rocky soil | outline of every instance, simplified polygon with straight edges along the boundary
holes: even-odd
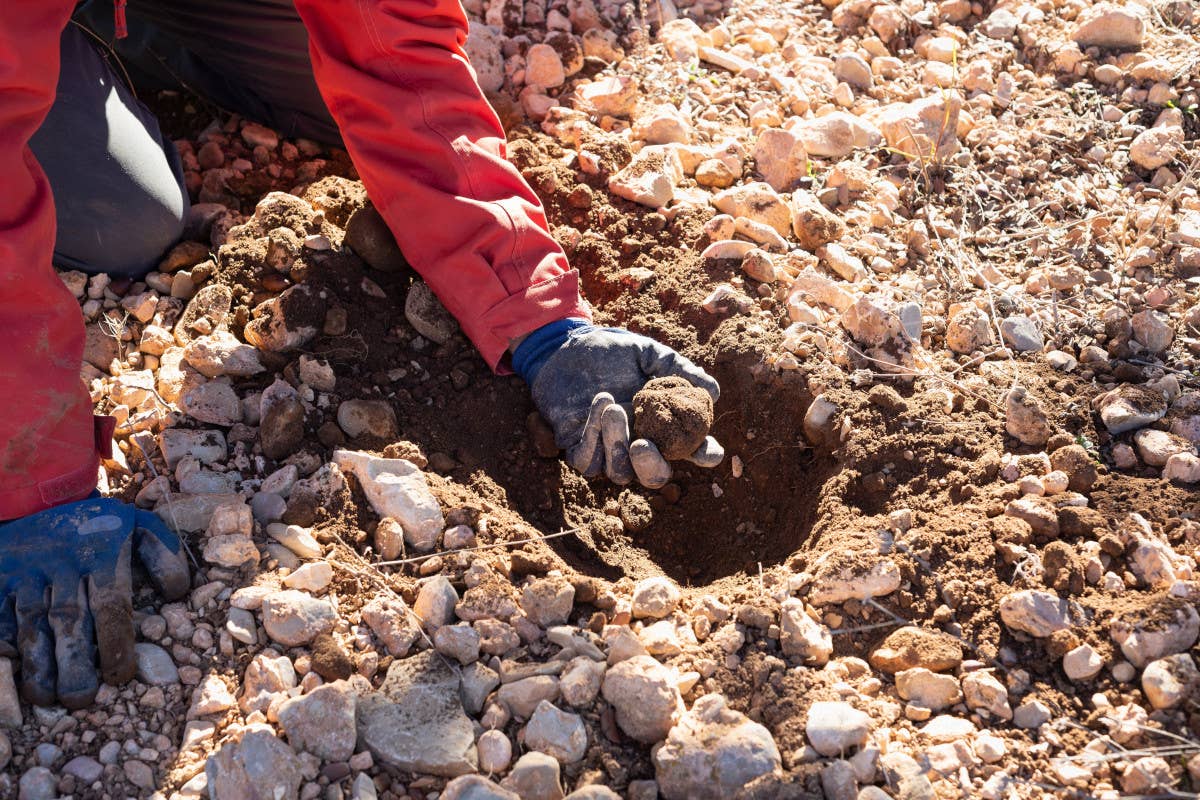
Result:
[[[63,272],[88,324],[85,376],[99,412],[117,417],[115,458],[104,465],[105,490],[155,511],[185,535],[196,567],[188,601],[161,606],[148,590],[138,596],[138,679],[77,712],[19,704],[9,663],[0,659],[0,795],[24,798],[632,798],[982,798],[1192,796],[1200,787],[1198,552],[1200,278],[1199,11],[1187,2],[832,0],[800,2],[473,0],[470,53],[511,134],[510,156],[536,189],[602,320],[662,338],[702,364],[723,383],[712,423],[729,456],[711,472],[683,465],[659,491],[591,484],[566,470],[518,379],[491,375],[396,247],[343,154],[211,112],[188,98],[159,98],[180,145],[195,203],[187,236],[142,282]]]

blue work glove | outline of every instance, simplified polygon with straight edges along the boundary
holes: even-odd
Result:
[[[513,370],[530,384],[533,401],[555,433],[557,445],[566,451],[566,462],[588,478],[604,474],[617,485],[627,485],[635,477],[646,488],[660,488],[671,479],[671,468],[653,443],[643,438],[630,442],[630,419],[633,397],[651,378],[679,376],[708,392],[715,403],[719,396],[719,384],[702,369],[664,344],[623,329],[596,327],[581,319],[570,318],[547,324],[527,336],[512,354]],[[688,460],[703,467],[714,467],[723,459],[724,451],[711,435]]]
[[[21,660],[20,686],[23,699],[38,706],[58,702],[72,710],[90,705],[98,690],[100,675],[110,685],[119,686],[132,678],[136,670],[132,613],[132,553],[136,553],[159,592],[170,601],[184,596],[190,588],[188,567],[180,540],[155,516],[114,499],[95,498],[62,505],[0,526],[0,655]],[[97,643],[99,648],[99,672],[97,676]]]

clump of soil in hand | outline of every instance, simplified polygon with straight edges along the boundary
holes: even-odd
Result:
[[[650,380],[634,397],[634,430],[636,437],[648,439],[656,445],[664,458],[670,460],[686,458],[698,449],[708,434],[713,422],[713,402],[711,396],[704,390],[679,377],[663,377]]]

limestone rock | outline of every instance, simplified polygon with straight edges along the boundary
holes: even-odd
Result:
[[[1111,3],[1099,3],[1085,11],[1078,19],[1071,38],[1082,48],[1095,46],[1100,48],[1121,50],[1140,49],[1145,31],[1145,19],[1134,6],[1123,4],[1119,6]]]
[[[869,660],[873,667],[887,673],[894,673],[918,667],[922,667],[937,672],[956,670],[961,665],[963,658],[961,644],[945,633],[909,626],[904,626],[890,633],[871,654]]]
[[[355,716],[356,698],[349,684],[342,680],[316,687],[306,694],[286,701],[278,710],[279,723],[293,747],[310,753],[326,761],[344,761],[354,754],[356,738]]]
[[[843,112],[834,112],[809,120],[805,120],[794,127],[793,131],[797,136],[809,155],[837,159],[841,159],[849,155],[854,149],[877,147],[883,140],[883,136],[878,127],[867,119]]]
[[[264,629],[272,639],[286,646],[304,646],[320,634],[330,632],[337,619],[337,614],[328,601],[318,599],[304,592],[293,590],[285,590],[264,598],[262,606]]]
[[[653,743],[663,739],[683,713],[683,703],[675,681],[669,671],[651,656],[639,655],[622,661],[609,668],[603,680],[602,691],[604,697],[614,708],[618,725],[628,735],[642,742]]]
[[[1128,660],[1138,667],[1143,667],[1151,662],[1169,655],[1185,652],[1200,638],[1200,614],[1191,604],[1171,605],[1165,604],[1144,614],[1124,616],[1116,619],[1110,624],[1110,634]]]
[[[337,450],[333,452],[332,462],[344,471],[355,475],[374,510],[382,517],[391,517],[400,522],[405,532],[406,541],[418,551],[427,552],[433,548],[445,524],[443,514],[422,473],[415,465],[405,459],[386,459],[355,451]]]
[[[1094,402],[1103,423],[1110,433],[1117,434],[1144,427],[1166,415],[1167,405],[1161,393],[1141,387],[1125,384],[1097,397]]]
[[[828,628],[813,619],[806,613],[802,602],[794,598],[788,598],[781,604],[780,623],[780,644],[785,655],[796,658],[802,664],[818,667],[826,665],[833,651],[832,637]]]
[[[792,231],[801,247],[813,253],[822,246],[841,239],[845,232],[846,227],[842,220],[830,211],[812,194],[804,190],[796,189],[791,197]]]
[[[1045,445],[1051,434],[1051,429],[1045,412],[1038,400],[1023,387],[1016,386],[1005,394],[1006,431],[1024,444],[1039,447]]]
[[[288,746],[278,739],[266,728],[255,728],[243,734],[239,742],[228,741],[208,760],[205,768],[209,797],[213,800],[296,800],[303,779],[301,762]]]
[[[419,334],[435,344],[442,345],[449,341],[459,330],[459,325],[456,319],[448,312],[434,293],[424,282],[416,281],[411,285],[405,300],[404,313],[407,320]]]
[[[357,718],[358,737],[377,760],[391,767],[405,771],[452,777],[476,771],[478,762],[471,721],[464,713],[459,695],[459,679],[435,652],[425,651],[409,658],[393,662],[379,691],[358,697]]]
[[[528,748],[550,755],[562,763],[569,764],[581,761],[586,753],[588,738],[582,719],[579,715],[561,711],[546,700],[541,700],[525,727],[525,744]]]
[[[1021,590],[1008,595],[1000,602],[999,611],[1004,624],[1011,629],[1021,631],[1035,637],[1044,638],[1058,631],[1067,630],[1071,627],[1071,622],[1068,603],[1054,594],[1037,590]]]
[[[823,756],[832,757],[841,757],[866,743],[870,730],[870,716],[845,702],[817,701],[809,709],[805,732],[812,747]]]
[[[659,208],[668,204],[674,195],[676,185],[683,179],[683,170],[677,153],[659,146],[648,146],[638,153],[630,163],[610,177],[608,183],[609,191],[617,196],[635,203],[653,208]]]
[[[671,731],[663,745],[654,752],[655,773],[661,794],[667,800],[720,800],[734,795],[750,782],[764,775],[779,774],[781,767],[781,758],[772,736],[766,728],[727,706],[722,695],[712,694],[700,698]]]
[[[1176,707],[1190,697],[1195,697],[1200,688],[1200,671],[1190,655],[1186,653],[1179,653],[1153,661],[1146,666],[1141,681],[1144,694],[1155,709],[1168,709]]]

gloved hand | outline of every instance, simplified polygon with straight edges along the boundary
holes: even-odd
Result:
[[[630,442],[630,418],[633,396],[653,377],[678,376],[707,391],[716,402],[720,386],[705,371],[670,348],[647,337],[621,329],[596,327],[580,319],[571,318],[551,323],[529,334],[512,355],[513,369],[529,383],[535,405],[554,430],[558,446],[566,451],[567,464],[589,478],[603,473],[617,485],[627,485],[635,476],[647,488],[660,488],[670,480],[671,468],[653,443],[643,438]],[[716,467],[725,452],[711,435],[689,460],[703,467]]]
[[[190,587],[188,568],[180,540],[155,516],[114,499],[88,499],[52,508],[0,526],[0,655],[21,658],[20,689],[25,701],[45,706],[57,701],[70,710],[85,707],[93,701],[100,685],[95,667],[98,642],[100,675],[109,685],[122,685],[135,675],[131,556],[135,551],[159,592],[169,601],[182,597]]]

